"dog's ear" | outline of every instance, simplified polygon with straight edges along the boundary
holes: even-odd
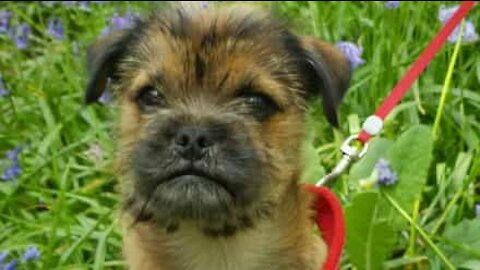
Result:
[[[349,62],[342,52],[332,45],[324,41],[310,37],[300,38],[301,45],[304,50],[304,57],[306,61],[306,66],[303,70],[306,80],[307,97],[317,97],[319,94],[322,98],[323,110],[330,124],[338,128],[337,110],[349,86],[352,70]]]
[[[106,87],[109,78],[115,79],[115,77],[118,65],[128,48],[131,40],[131,30],[118,30],[98,39],[91,45],[89,47],[87,51],[87,66],[89,74],[89,79],[85,95],[85,102],[89,104],[97,101],[104,91]]]

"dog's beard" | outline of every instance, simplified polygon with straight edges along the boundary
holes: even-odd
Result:
[[[131,168],[133,172],[133,191],[127,201],[127,206],[136,218],[136,221],[151,221],[171,232],[176,230],[182,221],[191,221],[196,222],[207,232],[213,234],[228,235],[239,229],[252,226],[252,221],[259,212],[266,213],[266,204],[261,202],[260,195],[265,184],[262,169],[262,163],[257,152],[254,147],[239,138],[247,137],[233,135],[226,141],[218,145],[203,158],[194,162],[180,158],[168,147],[168,140],[147,139],[138,143],[133,151]]]

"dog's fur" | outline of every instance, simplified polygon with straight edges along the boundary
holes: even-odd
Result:
[[[112,79],[120,109],[118,161],[123,190],[124,251],[128,266],[132,269],[190,270],[235,269],[253,270],[274,269],[319,270],[327,254],[323,240],[314,236],[310,195],[300,187],[299,179],[302,172],[301,147],[306,131],[305,120],[310,99],[321,96],[325,113],[331,124],[337,125],[336,110],[349,84],[350,68],[346,59],[331,45],[315,38],[299,37],[265,13],[249,7],[223,7],[216,9],[194,9],[176,8],[152,15],[129,30],[115,33],[96,42],[89,50],[89,65],[91,76],[86,95],[87,103],[94,102],[102,94],[108,78]]]

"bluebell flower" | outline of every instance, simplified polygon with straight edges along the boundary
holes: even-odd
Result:
[[[114,14],[110,20],[110,25],[105,28],[102,33],[102,37],[103,36],[115,31],[130,28],[134,25],[135,21],[139,16],[138,14],[135,14],[129,11],[122,17],[117,13]]]
[[[19,164],[12,164],[11,166],[7,167],[5,166],[3,171],[0,177],[1,180],[5,181],[12,180],[16,178],[20,175],[22,171],[21,168]]]
[[[479,40],[479,36],[476,32],[474,24],[470,21],[466,19],[464,26],[464,33],[462,38],[462,42],[466,43],[473,42]],[[459,7],[458,5],[448,7],[448,8],[444,6],[440,7],[438,15],[438,19],[442,24],[446,24],[451,18],[455,13]],[[448,39],[449,42],[454,43],[457,41],[460,33],[461,25],[458,25],[451,34]]]
[[[5,155],[6,155],[7,160],[8,160],[12,163],[19,163],[18,157],[22,149],[20,146],[16,146],[15,149],[7,151]]]
[[[377,173],[378,181],[379,184],[387,186],[390,186],[396,183],[398,179],[397,174],[392,170],[388,161],[382,158],[377,161],[375,168]]]
[[[50,18],[48,21],[48,33],[53,37],[57,39],[62,40],[64,39],[64,26],[62,21],[58,18]]]
[[[62,1],[62,4],[65,6],[70,7],[76,4],[77,1]]]
[[[40,257],[40,252],[38,248],[34,246],[31,247],[30,246],[22,256],[22,261],[25,262],[29,261],[38,260]]]
[[[385,4],[385,8],[390,9],[395,9],[399,7],[400,5],[400,1],[386,1]]]
[[[0,74],[0,97],[2,97],[8,95],[9,93],[7,89],[5,87],[2,76]]]
[[[6,155],[6,159],[3,163],[3,170],[1,176],[0,174],[0,179],[4,181],[12,180],[18,177],[21,173],[22,172],[18,156],[21,150],[21,147],[17,147],[13,150],[7,151]]]
[[[352,69],[356,69],[359,66],[364,64],[366,62],[361,57],[363,50],[363,48],[354,44],[355,43],[347,42],[338,42],[336,46],[345,56],[348,60]]]
[[[8,252],[0,252],[0,268],[1,270],[1,266],[4,262],[8,255]]]
[[[27,48],[29,40],[29,36],[31,31],[29,25],[25,23],[19,24],[21,25],[16,26],[13,32],[13,38],[18,49],[23,49]]]
[[[445,24],[455,13],[459,7],[460,6],[456,5],[454,6],[448,7],[442,6],[440,7],[438,15],[438,18],[442,24]]]
[[[466,43],[478,41],[479,37],[472,22],[468,21],[465,21],[463,33],[462,42]],[[462,27],[458,26],[454,30],[448,39],[449,42],[454,43],[458,40],[461,28]]]
[[[123,17],[121,16],[117,13],[115,13],[111,19],[111,26],[113,30],[119,30],[123,29],[128,28],[129,24],[129,21],[127,16]]]
[[[480,203],[478,203],[475,205],[475,209],[477,218],[480,218]]]
[[[79,8],[82,10],[87,10],[89,9],[88,4],[89,6],[89,1],[78,1]]]
[[[7,33],[9,29],[11,16],[12,16],[11,12],[5,11],[1,10],[3,11],[0,11],[0,33]]]
[[[17,266],[17,262],[14,258],[14,260],[12,260],[4,266],[3,266],[2,270],[16,270]]]

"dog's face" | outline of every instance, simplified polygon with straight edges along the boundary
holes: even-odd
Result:
[[[87,102],[93,102],[101,95],[108,77],[113,78],[120,108],[120,146],[119,157],[126,188],[124,201],[127,210],[139,221],[149,220],[172,232],[184,221],[197,222],[207,233],[225,235],[254,225],[257,220],[269,214],[271,209],[296,185],[302,169],[301,146],[306,129],[305,122],[308,99],[322,95],[325,112],[331,123],[336,124],[335,110],[347,86],[350,72],[347,62],[333,47],[315,39],[299,38],[263,13],[247,8],[230,8],[217,9],[187,10],[179,8],[151,16],[130,30],[115,34],[98,42],[90,51],[91,80],[87,90]]]

